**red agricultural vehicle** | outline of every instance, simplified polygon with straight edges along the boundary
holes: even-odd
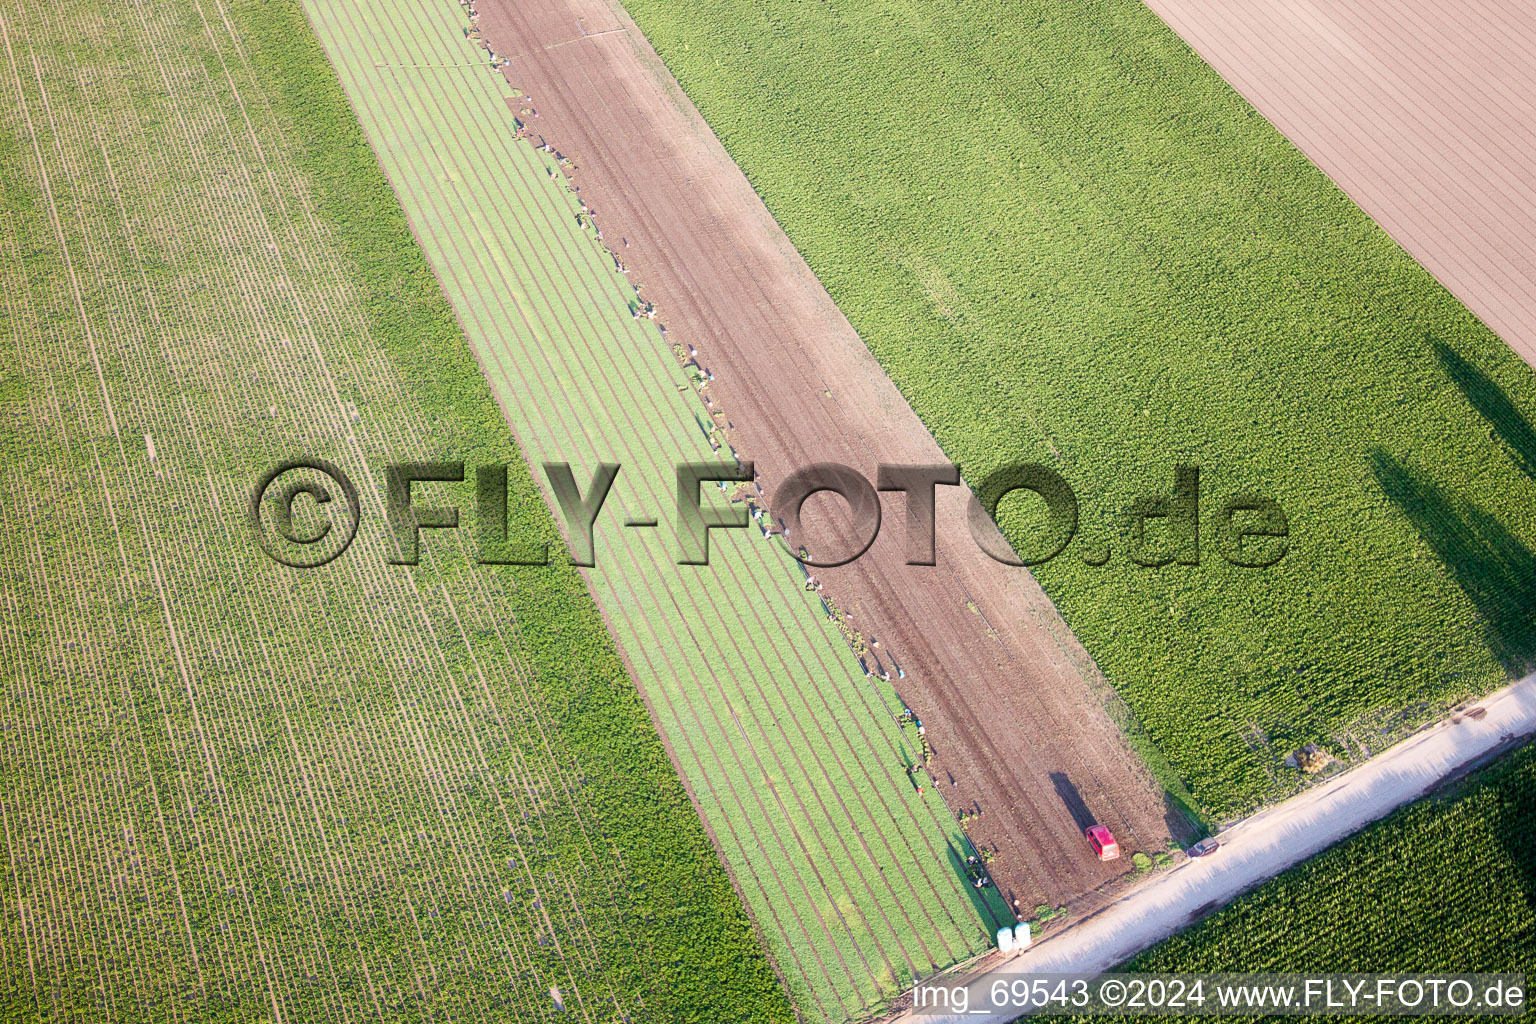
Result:
[[[1109,829],[1101,825],[1092,825],[1084,831],[1091,847],[1100,861],[1107,861],[1117,859],[1120,855],[1118,843]]]

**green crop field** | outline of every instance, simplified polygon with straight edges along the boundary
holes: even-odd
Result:
[[[740,0],[625,0],[628,8],[841,308],[972,485],[1005,462],[1041,462],[1065,476],[1083,507],[1078,541],[1036,573],[1074,630],[1209,812],[1225,816],[1296,791],[1304,777],[1282,761],[1312,740],[1348,760],[1380,748],[1448,705],[1531,669],[1536,653],[1536,377],[1137,0],[940,3],[869,0],[761,4]],[[1128,510],[1140,496],[1171,495],[1179,464],[1199,466],[1199,563],[1147,567],[1131,562]],[[1289,553],[1270,569],[1229,565],[1217,517],[1225,502],[1253,493],[1276,500],[1289,519]],[[1013,496],[999,518],[1020,552],[1041,551],[1031,505]],[[1196,555],[1187,533],[1154,526],[1142,560]]]
[[[572,568],[479,568],[465,536],[434,537],[417,569],[386,565],[381,473],[388,460],[461,458],[473,465],[512,462],[510,526],[521,539],[560,541],[498,408],[302,13],[294,4],[200,0],[41,4],[0,2],[0,494],[0,662],[0,1018],[7,1021],[792,1020],[789,1004],[580,577]],[[289,570],[267,559],[247,533],[245,503],[259,472],[300,454],[331,460],[359,483],[365,520],[353,550],[321,570]]]
[[[622,466],[596,529],[592,590],[659,723],[798,1009],[809,1019],[860,1018],[911,982],[985,949],[996,920],[1012,920],[990,889],[981,899],[963,876],[965,838],[933,789],[919,796],[903,770],[917,755],[914,734],[894,721],[901,706],[889,685],[867,676],[792,561],[754,530],[714,531],[708,566],[678,566],[674,531],[674,465],[685,460],[734,466],[726,451],[713,452],[707,426],[717,419],[654,322],[633,315],[637,296],[583,214],[554,157],[515,135],[519,95],[490,66],[491,55],[468,37],[469,19],[452,0],[383,0],[363,6],[339,0],[303,0],[305,10],[530,463],[568,462],[583,492],[600,461]],[[624,527],[630,517],[659,518],[656,530]]]
[[[1209,919],[1140,955],[1125,969],[1146,972],[1266,971],[1289,972],[1527,972],[1536,961],[1536,846],[1529,841],[1536,824],[1536,747],[1528,746],[1503,758],[1445,793],[1416,803],[1260,887]]]

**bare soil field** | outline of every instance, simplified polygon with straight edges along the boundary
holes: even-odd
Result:
[[[1147,0],[1148,6],[1362,207],[1403,247],[1529,363],[1536,365],[1536,147],[1536,7],[1485,0],[1463,3],[1362,0],[1341,5],[1308,0],[1238,5],[1213,0]]]
[[[676,345],[690,346],[713,379],[707,394],[726,414],[729,441],[743,459],[754,460],[771,511],[773,488],[795,469],[826,460],[853,466],[874,481],[877,463],[943,463],[939,447],[833,303],[625,11],[607,0],[480,0],[479,25],[490,48],[511,60],[504,73],[525,94],[526,126],[571,161],[571,177],[597,224]],[[1117,698],[1027,570],[994,563],[972,542],[965,523],[964,489],[939,488],[936,567],[905,565],[903,497],[887,496],[882,534],[865,556],[842,568],[814,570],[825,591],[872,646],[868,660],[874,672],[886,672],[923,724],[935,754],[930,770],[952,811],[981,811],[968,830],[979,847],[998,851],[991,870],[1003,895],[1028,918],[1040,904],[1088,910],[1131,868],[1130,851],[1158,852],[1189,829],[1117,726]],[[1081,835],[1090,821],[1110,826],[1127,854],[1120,862],[1099,863]],[[836,520],[825,498],[806,503],[807,524]]]

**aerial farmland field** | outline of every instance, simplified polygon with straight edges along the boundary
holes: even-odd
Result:
[[[416,570],[387,565],[379,467],[399,457],[511,463],[510,524],[524,539],[560,540],[491,395],[312,36],[294,7],[155,4],[6,5],[0,12],[0,279],[3,283],[4,550],[0,764],[0,1016],[8,1020],[251,1020],[652,1018],[790,1020],[790,1008],[579,576],[567,567],[513,569],[476,566],[465,538],[428,546]],[[287,570],[249,539],[244,512],[252,481],[272,463],[307,452],[360,480],[365,518],[353,551],[321,571]]]
[[[865,673],[794,564],[754,532],[716,533],[708,566],[678,566],[670,522],[676,461],[731,462],[712,450],[705,421],[716,419],[653,321],[632,315],[638,301],[560,174],[559,161],[517,134],[514,110],[526,102],[491,68],[489,54],[465,36],[470,22],[456,5],[424,0],[358,7],[316,0],[305,8],[531,463],[568,462],[583,489],[602,460],[621,464],[607,511],[597,525],[591,586],[765,940],[804,1012],[833,1019],[859,1015],[911,981],[983,950],[995,922],[1014,920],[991,892],[976,893],[965,876],[966,838],[935,792],[917,793],[904,770],[918,756],[915,734],[895,721],[902,707],[889,686]],[[624,526],[626,520],[650,516],[667,521],[658,531]]]
[[[1072,629],[1210,815],[1226,817],[1297,791],[1306,777],[1285,760],[1307,744],[1320,743],[1342,766],[1383,748],[1463,698],[1490,690],[1536,665],[1536,479],[1530,471],[1536,375],[1138,2],[932,5],[882,0],[774,7],[729,0],[630,0],[625,5],[843,312],[970,483],[1009,461],[1042,462],[1077,490],[1081,530],[1066,555],[1032,569]],[[1274,500],[1288,518],[1287,553],[1267,569],[1229,563],[1216,515],[1229,501],[1254,495]],[[1177,466],[1199,467],[1200,532],[1168,529],[1134,562],[1127,512],[1140,498],[1173,495]],[[1000,524],[1020,552],[1038,550],[1039,518],[1017,497],[999,508]]]
[[[785,478],[807,465],[832,460],[876,477],[878,463],[934,464],[944,455],[769,216],[748,183],[623,13],[597,1],[567,0],[538,7],[480,0],[474,25],[495,52],[524,55],[503,71],[513,87],[532,96],[521,107],[527,131],[568,157],[570,179],[646,300],[658,304],[674,345],[686,346],[710,372],[708,395],[729,416],[731,445],[751,459],[773,509]],[[1165,770],[1159,780],[1146,762],[1167,769],[1032,578],[996,563],[971,542],[958,486],[936,497],[935,565],[910,565],[901,531],[890,520],[870,549],[850,565],[815,569],[823,600],[868,642],[860,656],[888,681],[925,724],[930,774],[954,814],[968,814],[967,833],[987,855],[990,878],[1019,915],[1032,918],[1039,907],[1089,914],[1133,871],[1130,860],[1102,862],[1089,855],[1082,836],[1087,817],[1112,829],[1132,850],[1152,855],[1192,836],[1187,796]]]
[[[956,1023],[1018,1013],[924,1015],[923,992],[994,992],[998,979],[1059,971],[1523,971],[1536,941],[1530,832],[1536,810],[1536,372],[1440,284],[1458,281],[1522,325],[1531,245],[1486,209],[1437,203],[1495,162],[1512,225],[1536,210],[1536,192],[1477,133],[1536,130],[1536,108],[1509,98],[1526,71],[1394,22],[1391,4],[1359,5],[1350,28],[1407,61],[1471,60],[1474,74],[1381,80],[1378,51],[1327,32],[1330,14],[1290,3],[1251,17],[1345,50],[1295,105],[1278,64],[1239,68],[1220,4],[1192,3],[1223,80],[1140,0],[918,3],[913,0],[0,0],[0,1020]],[[1413,134],[1375,124],[1369,147],[1341,146],[1328,80],[1366,82],[1350,100],[1400,113],[1399,93],[1473,104],[1459,133],[1421,135],[1438,164],[1369,169]],[[1536,39],[1536,14],[1480,12],[1476,30]],[[1228,84],[1255,72],[1263,104],[1293,112],[1270,123]],[[1491,251],[1456,261],[1467,224]],[[1307,160],[1320,139],[1341,186]]]

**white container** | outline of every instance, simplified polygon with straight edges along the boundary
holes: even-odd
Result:
[[[1031,931],[1030,924],[1026,921],[1022,921],[1017,924],[1013,930],[1013,946],[1019,950],[1027,949],[1031,943]]]
[[[1004,927],[998,930],[996,938],[999,950],[1006,953],[1012,951],[1014,947],[1014,928]]]

